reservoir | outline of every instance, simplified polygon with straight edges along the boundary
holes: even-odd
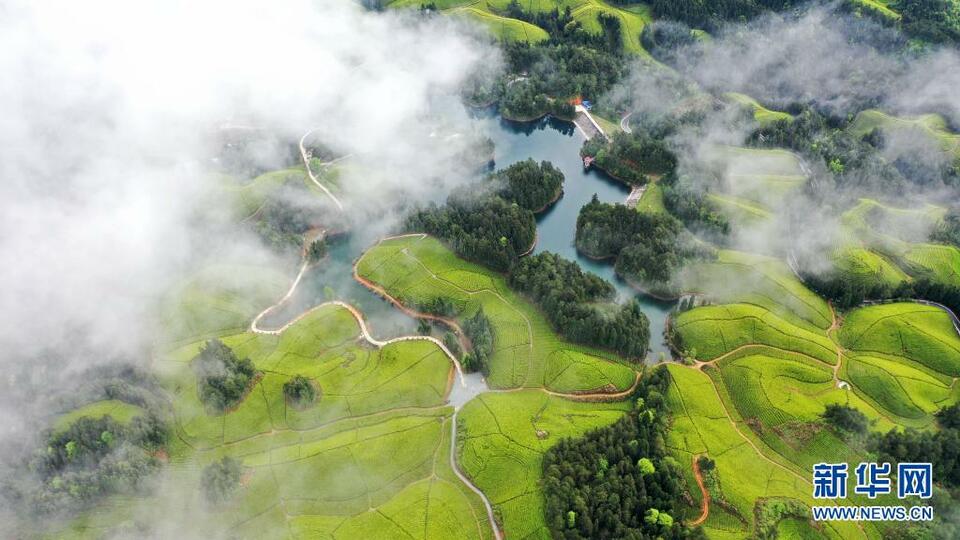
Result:
[[[584,171],[579,155],[584,138],[572,123],[546,118],[533,122],[517,123],[504,120],[492,111],[477,113],[474,122],[495,142],[495,167],[499,169],[529,158],[539,161],[548,160],[563,172],[565,178],[562,198],[537,217],[538,242],[533,253],[550,251],[577,262],[584,270],[598,275],[615,285],[621,300],[636,296],[650,322],[650,350],[647,363],[657,362],[662,354],[669,359],[669,352],[662,335],[668,315],[675,303],[661,301],[637,292],[615,275],[612,262],[592,260],[578,253],[574,244],[577,217],[580,210],[596,194],[601,202],[621,203],[630,192],[627,186],[598,171]],[[264,319],[264,327],[279,326],[311,307],[324,301],[336,299],[351,303],[363,312],[369,323],[371,333],[380,340],[416,332],[417,322],[353,280],[351,263],[378,239],[368,237],[360,230],[334,239],[331,243],[328,257],[319,265],[305,275],[293,298],[283,307]]]
[[[547,160],[562,171],[565,177],[563,197],[538,217],[538,240],[534,253],[550,251],[577,262],[583,270],[596,274],[615,285],[621,299],[636,296],[650,322],[650,354],[647,362],[657,362],[662,351],[668,360],[670,354],[662,335],[668,315],[676,303],[661,301],[638,292],[614,274],[613,261],[597,261],[579,254],[574,244],[577,217],[581,208],[589,202],[595,193],[601,202],[622,203],[631,191],[626,185],[597,170],[584,171],[579,152],[585,138],[571,123],[545,118],[535,122],[519,123],[506,121],[497,116],[489,115],[478,120],[485,124],[486,131],[495,143],[495,164],[498,169],[529,158],[539,161]]]

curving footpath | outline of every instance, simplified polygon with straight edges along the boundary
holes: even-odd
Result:
[[[455,410],[451,422],[451,434],[450,457],[451,467],[457,477],[472,491],[480,497],[486,509],[488,519],[496,540],[503,540],[503,535],[496,521],[492,505],[486,496],[478,487],[473,484],[471,480],[461,473],[460,468],[456,460],[457,418],[458,410]]]
[[[698,460],[701,455],[694,455],[692,463],[693,471],[695,478],[702,495],[702,507],[701,514],[696,520],[692,521],[689,525],[694,527],[700,525],[705,522],[709,515],[709,508],[711,500],[708,490],[706,489],[702,473]]]
[[[303,135],[299,142],[299,150],[307,173],[312,182],[324,192],[336,205],[341,212],[343,211],[343,205],[335,195],[317,179],[310,167],[309,161],[309,157],[306,150],[305,143],[306,138],[313,133],[319,130],[321,128],[314,128]]]

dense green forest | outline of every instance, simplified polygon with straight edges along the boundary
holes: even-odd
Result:
[[[258,374],[249,358],[239,359],[231,348],[218,339],[213,339],[206,342],[200,352],[193,360],[192,365],[197,377],[200,400],[212,411],[222,413],[240,402],[246,394]]]
[[[651,371],[642,378],[635,395],[636,407],[611,426],[595,430],[578,439],[565,439],[546,452],[543,459],[547,523],[554,537],[566,539],[613,538],[648,539],[705,539],[701,528],[691,529],[674,518],[676,511],[686,503],[681,499],[685,484],[679,463],[669,457],[664,441],[669,424],[669,414],[663,398],[670,386],[670,373],[662,367]]]
[[[26,474],[5,476],[0,489],[11,509],[44,516],[69,515],[94,505],[110,494],[142,494],[150,490],[149,478],[162,466],[161,459],[170,435],[164,419],[164,396],[152,378],[140,369],[127,364],[114,364],[87,370],[74,379],[79,383],[65,396],[64,406],[68,409],[104,400],[117,400],[142,409],[130,419],[121,423],[109,414],[98,417],[82,416],[48,430],[34,441],[20,441],[32,449],[21,461],[12,465]]]
[[[610,349],[628,358],[641,359],[646,355],[650,335],[649,322],[635,298],[622,305],[614,304],[615,292],[613,286],[594,274],[583,272],[576,263],[549,252],[544,252],[521,260],[510,272],[509,284],[535,301],[546,315],[557,331],[572,341]]]
[[[532,212],[497,195],[484,195],[477,198],[468,190],[461,190],[448,197],[446,204],[441,206],[433,204],[413,212],[407,217],[404,226],[405,230],[426,232],[440,238],[450,245],[455,252],[467,259],[481,263],[499,271],[507,271],[518,259],[519,255],[527,252],[535,240],[536,224]]]
[[[641,213],[624,205],[601,203],[596,197],[582,208],[577,220],[576,247],[591,258],[616,258],[615,268],[618,275],[646,287],[662,289],[668,286],[675,271],[690,259],[707,256],[706,252],[691,241],[677,220],[668,214],[656,213]]]
[[[642,131],[631,133],[617,132],[608,145],[604,139],[599,137],[586,141],[580,153],[584,157],[589,156],[595,158],[594,165],[621,181],[634,185],[641,185],[647,182],[647,175],[661,175],[673,173],[677,165],[677,159],[664,140],[654,138]]]
[[[763,13],[772,11],[781,12],[801,7],[806,2],[794,0],[725,0],[706,2],[695,0],[651,0],[650,5],[657,19],[682,21],[692,27],[713,31],[719,28],[724,22],[749,20]],[[934,43],[951,43],[960,39],[960,4],[955,0],[901,0],[891,4],[902,15],[901,28],[907,35]],[[843,10],[870,15],[875,13],[868,3],[844,2],[840,6]],[[883,23],[892,23],[888,18],[879,15],[875,18]]]
[[[666,175],[659,183],[662,187],[664,207],[690,230],[720,244],[725,243],[725,238],[729,233],[731,228],[729,220],[707,197],[702,187],[695,185],[693,176],[674,174]]]
[[[506,9],[506,16],[533,23],[547,31],[550,38],[545,42],[537,44],[514,42],[504,44],[503,48],[508,72],[527,74],[504,85],[500,103],[500,111],[506,118],[521,119],[536,118],[548,113],[568,120],[574,117],[574,109],[567,99],[578,96],[590,99],[600,97],[627,73],[627,63],[623,55],[623,45],[619,18],[601,13],[598,18],[602,32],[598,34],[589,32],[573,17],[569,6],[562,10],[528,12],[514,0]]]
[[[563,173],[547,160],[538,163],[531,159],[527,159],[513,164],[506,168],[498,171],[492,176],[492,180],[496,182],[499,194],[505,199],[534,212],[540,212],[561,196],[564,177]]]
[[[464,369],[469,372],[479,371],[485,376],[489,375],[489,358],[493,351],[494,335],[493,326],[481,307],[474,315],[466,319],[463,324],[463,330],[466,336],[471,341],[472,350],[464,355],[462,363]]]

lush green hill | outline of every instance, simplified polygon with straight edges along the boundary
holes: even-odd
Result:
[[[960,266],[960,250],[953,246],[928,243],[925,238],[943,217],[946,209],[931,205],[914,208],[899,208],[883,204],[873,199],[861,199],[858,204],[843,214],[841,221],[842,227],[838,243],[832,255],[837,271],[845,278],[866,287],[878,285],[891,289],[902,283],[922,278],[946,284],[960,284]]]
[[[897,132],[910,136],[925,137],[938,143],[944,151],[956,156],[960,156],[960,135],[950,131],[944,118],[937,114],[897,117],[876,109],[870,109],[858,113],[852,124],[847,128],[857,137],[865,135],[878,128],[884,131]]]
[[[760,126],[765,126],[780,120],[792,121],[793,116],[788,113],[769,109],[760,104],[757,100],[747,95],[733,92],[723,94],[729,102],[737,104],[746,108],[752,112],[754,118]]]
[[[249,357],[261,374],[239,405],[223,414],[210,413],[198,399],[196,376],[190,362],[200,347],[198,342],[164,355],[157,367],[164,387],[170,393],[175,416],[175,437],[170,441],[168,473],[186,492],[159,491],[148,501],[116,496],[72,524],[68,534],[89,537],[132,520],[149,519],[137,512],[145,504],[184,516],[194,515],[192,508],[205,508],[214,516],[191,523],[195,533],[211,535],[225,532],[241,537],[303,537],[356,538],[391,537],[492,539],[493,535],[480,499],[455,477],[450,462],[452,409],[444,405],[453,376],[453,364],[438,346],[428,341],[403,341],[377,347],[358,341],[359,326],[347,308],[328,304],[309,313],[278,336],[241,333],[223,339],[241,357]],[[241,461],[243,474],[235,496],[227,503],[210,507],[203,499],[199,484],[201,469],[226,454]],[[281,386],[297,374],[311,379],[319,395],[315,404],[302,409],[286,402]]]
[[[465,441],[460,454],[464,469],[496,506],[507,537],[550,538],[543,517],[543,497],[540,484],[542,454],[562,437],[579,435],[590,429],[615,422],[630,403],[575,403],[552,394],[596,392],[594,399],[603,399],[604,395],[631,387],[636,380],[634,371],[606,353],[564,342],[556,336],[543,316],[535,307],[508,289],[502,276],[458,258],[437,240],[420,234],[384,240],[366,252],[357,263],[358,273],[406,306],[415,307],[440,296],[451,302],[460,322],[482,309],[493,325],[494,346],[487,383],[496,388],[521,388],[525,390],[481,395],[464,406],[458,424]]]
[[[634,383],[634,372],[607,353],[564,342],[555,335],[545,317],[531,304],[509,289],[501,275],[458,258],[435,238],[423,235],[415,235],[384,240],[366,252],[356,264],[360,276],[385,289],[388,294],[407,306],[427,305],[436,298],[444,298],[453,304],[457,319],[464,320],[482,308],[494,327],[494,350],[492,355],[488,383],[494,388],[544,387],[557,392],[577,392],[627,389]]]
[[[613,16],[620,20],[622,36],[625,50],[631,53],[646,56],[647,54],[640,43],[640,35],[644,27],[651,19],[649,8],[641,3],[616,6],[601,0],[536,0],[520,2],[521,7],[526,11],[534,13],[552,11],[558,9],[562,11],[569,7],[575,20],[579,21],[588,32],[598,34],[603,33],[598,18],[601,13]],[[489,29],[498,38],[508,41],[538,42],[547,39],[547,32],[529,23],[505,16],[510,0],[482,0],[478,1],[456,0],[440,0],[433,3],[442,12],[449,15],[469,17]],[[387,5],[391,8],[418,8],[422,5],[431,3],[421,0],[395,0]]]

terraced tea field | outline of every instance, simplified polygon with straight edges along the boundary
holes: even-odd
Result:
[[[526,538],[550,538],[543,518],[543,497],[540,486],[542,454],[562,437],[581,435],[589,429],[615,422],[630,405],[628,401],[609,403],[576,402],[561,396],[594,392],[593,399],[623,399],[637,379],[634,370],[604,352],[566,343],[555,335],[539,310],[508,289],[502,276],[456,257],[435,238],[423,235],[411,235],[383,240],[364,254],[355,266],[358,276],[405,306],[418,306],[440,295],[454,304],[458,320],[472,315],[482,308],[494,327],[494,348],[487,385],[503,390],[485,393],[468,402],[459,414],[458,427],[461,432],[460,462],[466,473],[492,501],[507,537]]]
[[[573,18],[581,23],[586,31],[597,34],[603,32],[597,17],[603,13],[619,18],[621,25],[621,32],[625,50],[630,53],[643,56],[648,56],[640,43],[640,35],[644,26],[651,21],[649,8],[641,3],[615,6],[601,0],[537,0],[521,3],[523,9],[532,12],[562,11],[569,7]],[[497,38],[509,41],[537,42],[547,39],[547,33],[535,25],[505,16],[510,0],[441,0],[434,3],[441,12],[451,15],[468,17],[488,28]],[[424,2],[417,0],[394,0],[386,5],[391,8],[419,8]]]
[[[786,199],[805,182],[807,175],[802,162],[794,153],[781,149],[762,149],[717,145],[709,148],[704,159],[722,183],[707,195],[712,203],[729,217],[736,229],[747,229],[758,226],[773,219],[773,209],[781,207]]]
[[[673,423],[666,444],[680,463],[690,463],[695,456],[706,455],[716,462],[716,474],[719,479],[718,488],[711,492],[712,503],[709,516],[704,526],[709,538],[741,538],[749,534],[754,525],[754,508],[756,501],[769,497],[783,497],[797,500],[807,505],[814,504],[808,471],[797,468],[759,441],[737,412],[726,405],[710,376],[699,371],[676,365],[669,365],[673,383],[667,399],[673,413]],[[833,539],[867,538],[853,523],[831,522],[824,525],[820,536]]]
[[[364,254],[356,265],[357,275],[407,307],[423,305],[437,298],[444,298],[452,303],[458,319],[469,317],[482,308],[494,328],[494,351],[490,360],[490,372],[487,382],[492,388],[542,387],[558,393],[595,392],[618,392],[628,389],[635,382],[635,371],[608,353],[565,342],[558,338],[543,315],[531,304],[509,289],[501,275],[475,264],[459,259],[436,239],[425,235],[412,235],[383,240]]]
[[[785,112],[772,110],[763,106],[755,99],[747,95],[733,92],[723,94],[723,96],[726,100],[744,107],[752,112],[754,118],[760,126],[764,127],[779,121],[793,121],[793,116]]]
[[[848,129],[857,136],[863,136],[878,128],[896,135],[925,138],[939,145],[944,151],[952,156],[960,156],[960,135],[950,131],[946,121],[943,117],[937,114],[930,114],[908,117],[897,117],[875,109],[870,109],[858,113],[853,123]]]
[[[711,538],[739,537],[754,527],[754,503],[768,497],[787,497],[810,504],[807,482],[812,465],[821,462],[854,462],[864,457],[862,449],[851,445],[820,421],[827,404],[838,403],[855,407],[869,418],[871,430],[884,432],[895,427],[931,428],[934,411],[960,401],[956,383],[960,368],[960,338],[950,316],[939,307],[906,302],[858,307],[838,317],[827,304],[798,281],[781,262],[774,259],[720,250],[717,261],[692,268],[685,279],[721,304],[695,308],[677,315],[672,325],[688,357],[695,360],[691,367],[670,365],[676,391],[669,396],[675,414],[669,444],[681,463],[703,453],[716,460],[719,482],[705,527]],[[876,529],[840,530],[847,525],[832,521],[814,537],[852,538],[878,535]],[[725,290],[723,284],[740,283],[734,290]],[[791,530],[800,524],[786,524]],[[748,469],[751,475],[737,474]]]
[[[161,359],[157,367],[163,384],[173,398],[177,434],[170,448],[170,474],[184,486],[199,482],[199,469],[227,454],[243,462],[242,486],[230,503],[211,509],[215,517],[195,523],[197,533],[211,534],[224,529],[237,536],[359,538],[389,537],[489,539],[494,536],[481,500],[455,476],[451,463],[452,408],[444,405],[454,372],[452,362],[438,346],[427,340],[398,341],[378,347],[361,340],[359,326],[348,308],[327,304],[311,311],[277,336],[244,332],[223,339],[241,358],[249,357],[262,375],[239,405],[223,415],[208,413],[198,399],[196,381],[190,362],[201,344],[183,346]],[[117,497],[107,511],[87,514],[67,532],[84,536],[135,518],[145,507]],[[315,381],[319,395],[316,404],[300,410],[285,401],[281,385],[297,374]],[[189,494],[159,492],[149,504],[189,514],[191,506],[204,506],[199,489]]]
[[[841,238],[832,255],[836,268],[848,278],[868,287],[874,285],[883,285],[890,288],[917,278],[925,278],[945,284],[955,284],[960,276],[960,251],[954,246],[926,242],[927,233],[943,218],[945,208],[929,205],[916,208],[898,208],[882,204],[874,199],[861,199],[858,204],[843,214]]]
[[[604,403],[580,403],[528,389],[512,392],[482,394],[465,405],[459,415],[462,445],[459,460],[465,471],[494,504],[508,538],[551,538],[543,519],[544,503],[540,485],[543,453],[562,438],[580,436],[590,429],[612,424],[631,406],[630,402]]]

